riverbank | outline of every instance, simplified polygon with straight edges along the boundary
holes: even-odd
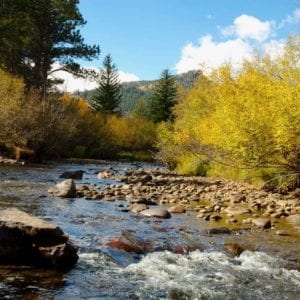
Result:
[[[145,200],[140,196],[140,189],[150,189],[143,194],[160,193],[159,189],[167,189],[167,184],[176,186],[178,191],[182,191],[182,201],[188,196],[184,196],[184,184],[185,177],[166,175],[161,167],[149,164],[116,163],[92,164],[65,163],[61,164],[12,166],[1,166],[0,179],[0,206],[1,210],[13,207],[58,226],[69,236],[70,240],[78,249],[79,260],[70,272],[63,274],[48,270],[6,268],[0,270],[0,297],[5,297],[9,299],[24,298],[62,299],[67,297],[71,298],[158,299],[178,298],[195,299],[237,298],[266,299],[294,299],[300,292],[300,260],[299,253],[300,241],[298,236],[280,236],[275,234],[276,230],[251,227],[243,229],[236,229],[226,222],[226,217],[218,221],[197,218],[199,211],[194,210],[201,202],[185,204],[186,213],[171,212],[171,218],[164,219],[146,216],[138,212],[134,212],[140,205],[165,210],[180,203],[164,203],[154,199],[146,204],[136,203]],[[63,179],[59,177],[64,173],[83,170],[83,179],[74,179],[77,189],[77,197],[69,198],[54,197],[46,192]],[[133,247],[130,252],[117,248],[124,241],[123,237],[127,238]],[[128,195],[113,195],[112,191],[126,190],[126,185],[130,187]],[[204,177],[201,181],[204,189],[210,186]],[[218,231],[213,228],[228,227],[230,232]],[[149,172],[163,172],[162,174],[149,177]],[[141,178],[144,183],[132,182],[135,177]],[[139,200],[135,203],[133,197],[129,197],[131,191]],[[233,249],[241,252],[239,256],[234,256]],[[93,195],[101,194],[101,199],[95,199]],[[141,174],[141,166],[146,174]],[[188,184],[197,186],[193,181]],[[283,216],[278,222],[285,221]],[[138,172],[137,176],[131,172]],[[155,201],[160,205],[153,205]]]
[[[239,226],[246,229],[250,223],[259,228],[267,229],[269,228],[276,229],[281,223],[282,219],[294,226],[294,234],[299,234],[300,228],[300,190],[298,189],[285,195],[268,192],[245,183],[226,180],[192,176],[183,176],[171,172],[160,170],[141,170],[128,170],[124,176],[120,176],[111,171],[100,173],[99,177],[119,180],[124,183],[120,185],[107,186],[100,196],[107,200],[126,198],[131,203],[136,203],[145,204],[152,201],[158,204],[167,205],[171,205],[170,211],[176,213],[191,211],[197,212],[197,217],[209,221],[224,221],[229,225]]]

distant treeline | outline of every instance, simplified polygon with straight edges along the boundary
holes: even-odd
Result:
[[[150,100],[154,87],[158,80],[154,80],[148,81],[145,80],[141,81],[122,83],[122,96],[120,106],[120,110],[122,114],[127,114],[133,111],[138,101],[142,98],[146,103]],[[199,74],[199,71],[189,71],[189,72],[177,75],[174,76],[176,80],[177,85],[189,89],[192,87]],[[91,90],[87,91],[74,93],[84,98],[90,100],[93,96],[96,90]]]

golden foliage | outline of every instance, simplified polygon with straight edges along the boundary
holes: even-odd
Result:
[[[172,130],[166,130],[165,124],[161,126],[159,135],[161,155],[164,160],[168,161],[167,152],[178,151],[183,154],[176,157],[176,166],[184,172],[192,171],[193,167],[181,167],[188,164],[188,157],[194,156],[198,163],[210,161],[210,174],[224,175],[229,172],[245,176],[253,175],[253,170],[270,170],[277,172],[300,173],[300,51],[300,40],[298,36],[290,39],[282,56],[273,61],[268,57],[255,57],[250,61],[246,61],[240,70],[233,70],[229,64],[215,70],[207,77],[202,76],[189,93],[179,102],[175,108],[176,119]]]

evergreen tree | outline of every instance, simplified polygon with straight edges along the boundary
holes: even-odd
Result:
[[[148,118],[155,123],[160,123],[158,122],[166,121],[172,119],[172,109],[176,102],[176,97],[177,91],[175,78],[170,74],[169,70],[164,70],[161,75],[160,79],[156,85],[153,93],[150,99],[148,106]]]
[[[58,82],[48,77],[56,71],[63,70],[78,75],[84,75],[84,71],[81,69],[79,64],[75,62],[75,58],[85,59],[89,60],[98,56],[100,51],[97,45],[90,46],[85,44],[78,28],[86,23],[78,8],[79,0],[60,1],[56,0],[0,0],[0,34],[1,38],[0,47],[0,67],[12,74],[23,77],[28,88],[34,87],[40,90],[41,94],[45,95],[47,90],[52,84]],[[54,63],[58,68],[53,69]]]
[[[99,86],[96,90],[91,102],[92,107],[97,111],[101,111],[107,113],[114,113],[118,111],[121,98],[121,85],[118,78],[118,74],[116,66],[113,62],[110,53],[105,58],[103,62],[103,67],[100,72],[99,82]]]

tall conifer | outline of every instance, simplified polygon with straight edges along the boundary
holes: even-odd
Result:
[[[99,86],[96,90],[91,103],[93,108],[97,111],[101,111],[105,113],[114,113],[118,111],[121,98],[121,86],[118,78],[118,74],[116,66],[113,62],[110,53],[105,58],[103,62],[103,67],[100,72],[99,82]]]
[[[152,122],[158,123],[163,121],[172,120],[172,109],[176,102],[176,97],[177,91],[175,78],[171,75],[170,71],[166,69],[162,73],[160,79],[156,85],[152,96],[150,99],[148,110],[148,117]]]

